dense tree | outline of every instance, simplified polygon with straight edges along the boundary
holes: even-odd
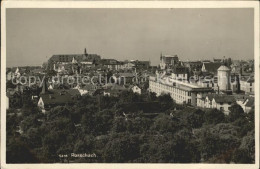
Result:
[[[172,98],[169,94],[163,94],[158,97],[158,101],[160,102],[161,106],[161,111],[165,111],[173,107],[173,104],[174,102]]]
[[[234,106],[233,104],[230,108],[230,112],[228,116],[228,120],[231,122],[232,122],[240,118],[245,118],[245,114],[243,110],[240,105],[236,104]]]
[[[206,111],[204,117],[206,125],[207,124],[215,124],[220,123],[225,121],[225,116],[223,112],[216,109],[211,109]]]
[[[236,105],[232,106],[230,115],[225,116],[224,113],[216,109],[203,110],[188,106],[178,105],[174,103],[170,95],[165,94],[158,97],[153,93],[136,94],[131,91],[123,91],[116,97],[111,97],[98,95],[94,96],[85,95],[78,99],[74,105],[64,105],[53,108],[43,115],[35,105],[25,106],[20,110],[9,109],[7,113],[7,162],[46,162],[50,163],[55,162],[114,162],[118,163],[125,162],[153,163],[157,162],[164,163],[194,163],[198,162],[215,163],[253,163],[255,158],[254,153],[254,112],[253,110],[247,114],[241,112],[241,108]],[[70,155],[70,153],[95,153],[97,158],[73,158],[71,157],[63,158],[58,155],[62,154],[66,154]],[[22,130],[22,133],[17,132],[20,126]],[[160,108],[155,110],[155,107]]]
[[[23,138],[19,137],[17,138],[12,138],[7,141],[6,158],[6,162],[9,163],[39,163],[39,161],[35,156],[34,152],[29,147],[22,139]]]

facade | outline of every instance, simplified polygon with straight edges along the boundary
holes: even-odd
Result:
[[[120,62],[114,59],[102,59],[101,62],[102,66],[103,66],[110,70],[118,70],[123,68],[124,66],[123,62]]]
[[[231,89],[231,73],[230,75],[231,70],[226,66],[223,65],[219,67],[218,70],[218,86],[220,91],[227,91]]]
[[[174,79],[188,80],[188,68],[187,68],[183,66],[177,66],[173,68],[172,77]]]
[[[223,113],[228,114],[230,112],[229,109],[234,103],[236,103],[235,97],[231,95],[215,94],[208,94],[204,95],[202,94],[198,94],[197,96],[198,102],[197,106],[203,108],[215,108],[219,110],[223,111]]]
[[[246,93],[253,93],[254,91],[254,78],[249,76],[243,76],[242,78],[241,76],[240,83],[240,89]]]
[[[162,55],[161,53],[160,62],[160,68],[162,69],[166,69],[177,64],[179,61],[179,59],[177,55]]]
[[[213,91],[212,88],[205,87],[201,87],[195,84],[192,84],[186,81],[182,81],[176,80],[170,77],[165,77],[161,79],[156,78],[158,77],[150,76],[149,79],[149,90],[152,92],[156,93],[157,96],[162,94],[166,94],[168,93],[176,103],[181,104],[188,104],[190,105],[197,106],[197,94],[200,93],[210,93]]]

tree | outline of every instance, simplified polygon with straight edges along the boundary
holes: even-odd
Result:
[[[207,110],[204,115],[205,123],[208,124],[215,124],[220,123],[225,121],[225,116],[223,112],[216,109],[209,109],[211,110]]]
[[[10,80],[6,82],[6,88],[9,89],[7,88],[12,88],[13,89],[17,87],[15,86],[17,85],[13,84],[12,80]]]
[[[119,163],[126,162],[132,162],[140,156],[139,151],[139,142],[138,137],[137,137],[134,135],[130,135],[127,133],[120,133],[122,134],[114,135],[113,135],[109,142],[106,145],[104,149],[104,158],[105,162],[115,162]]]
[[[173,102],[174,104],[173,100],[169,94],[163,94],[158,97],[158,101],[160,102],[161,106],[161,111],[163,112],[173,107]]]
[[[200,109],[196,109],[187,108],[183,109],[183,110],[179,112],[179,114],[182,118],[182,120],[186,122],[186,125],[191,127],[194,128],[198,128],[202,126],[204,122],[204,116],[205,112]]]
[[[232,105],[230,108],[230,112],[228,116],[228,120],[231,122],[232,122],[240,118],[245,118],[245,114],[243,110],[240,105],[236,104]]]
[[[22,137],[17,137],[19,138],[12,138],[12,139],[7,141],[6,158],[6,162],[9,163],[39,163],[39,162],[31,148],[30,150],[29,147],[21,138]]]

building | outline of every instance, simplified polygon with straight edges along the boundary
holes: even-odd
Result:
[[[115,74],[112,76],[115,81],[115,83],[120,84],[118,85],[130,84],[134,83],[136,79],[136,74],[134,73],[129,73],[125,72],[127,73],[119,73]]]
[[[86,47],[85,50],[84,54],[64,54],[54,55],[48,60],[55,63],[72,63],[73,59],[74,61],[76,60],[82,64],[95,64],[101,60],[101,57],[99,55],[95,54],[88,54],[86,50]]]
[[[176,103],[181,104],[187,104],[195,106],[197,106],[197,94],[200,93],[209,93],[213,92],[212,88],[198,86],[197,84],[193,84],[188,82],[189,81],[176,80],[169,76],[159,78],[157,74],[157,77],[153,76],[149,76],[149,88],[150,92],[154,92],[158,96],[162,94],[166,94],[168,93]]]
[[[174,79],[188,80],[188,68],[187,68],[183,66],[176,66],[173,68],[172,77]]]
[[[115,96],[115,97],[119,96],[121,92],[129,90],[122,85],[114,84],[108,84],[104,87],[103,94],[105,96]]]
[[[88,54],[85,47],[85,51],[84,54],[65,54],[53,55],[48,61],[48,67],[58,72],[68,73],[67,71],[71,69],[74,69],[73,72],[75,71],[79,72],[80,69],[79,68],[75,69],[76,67],[80,67],[81,69],[85,69],[89,67],[92,67],[100,63],[101,59],[101,58],[99,55],[95,54]]]
[[[201,71],[204,72],[208,72],[213,74],[217,74],[217,72],[218,68],[223,64],[218,62],[213,63],[209,62],[204,62],[202,65]]]
[[[141,94],[141,88],[140,88],[136,85],[131,88],[131,89],[134,93]]]
[[[161,53],[160,60],[160,68],[163,69],[167,69],[179,63],[179,59],[177,55],[162,55]]]
[[[132,62],[134,64],[134,68],[138,69],[142,69],[147,70],[150,66],[150,61],[142,61],[136,60]]]
[[[228,66],[223,65],[219,67],[217,71],[218,71],[218,87],[219,91],[226,91],[231,90],[231,73],[230,75],[231,71],[230,68],[226,67]]]
[[[182,64],[183,66],[188,68],[190,72],[191,71],[194,71],[201,70],[202,65],[203,65],[201,61],[189,61],[185,62],[182,62]]]
[[[240,79],[240,90],[246,92],[244,93],[249,93],[253,94],[254,92],[254,77],[250,76],[242,76]]]
[[[245,99],[241,101],[242,100],[237,100],[237,104],[240,105],[243,109],[245,113],[249,113],[254,106],[255,101],[254,103],[254,97],[249,97],[245,98]]]
[[[62,89],[58,89],[48,90],[46,82],[47,81],[43,82],[42,90],[40,94],[40,97],[38,102],[38,106],[42,111],[44,113],[54,107],[58,106],[71,105],[75,103],[77,99],[78,96],[80,96],[80,94],[78,90],[76,89],[66,89],[68,90]]]
[[[118,70],[124,68],[124,63],[122,62],[120,62],[114,59],[102,59],[101,62],[102,66],[105,67],[110,70]]]
[[[197,106],[203,108],[215,108],[219,110],[223,111],[223,113],[227,114],[231,111],[228,109],[234,104],[236,103],[235,97],[231,95],[217,94],[208,94],[204,95],[202,94],[198,94],[197,96],[198,102]]]

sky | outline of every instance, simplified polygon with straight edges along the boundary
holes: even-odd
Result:
[[[74,9],[14,9],[6,9],[6,25],[7,67],[40,65],[48,60],[52,55],[59,54],[83,54],[85,48],[87,48],[88,53],[97,54],[104,58],[112,58],[120,60],[130,60],[134,59],[143,60],[150,60],[153,65],[159,65],[160,54],[177,54],[182,61],[193,60],[198,60],[228,57],[235,59],[254,59],[254,25],[253,9],[227,9],[193,9],[122,9]]]

